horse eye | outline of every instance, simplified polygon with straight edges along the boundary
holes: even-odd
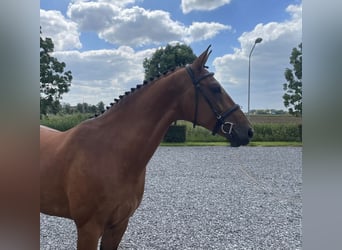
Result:
[[[214,84],[210,86],[210,90],[214,93],[221,93],[221,86],[217,84]]]

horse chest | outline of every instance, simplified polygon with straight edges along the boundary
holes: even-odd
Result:
[[[142,175],[138,178],[133,179],[129,178],[124,178],[124,176],[120,176],[124,179],[111,178],[107,183],[108,184],[103,190],[106,198],[103,205],[112,208],[112,213],[117,215],[118,217],[122,217],[131,216],[138,207],[139,206],[143,196],[145,180],[145,175]],[[110,186],[108,182],[112,182]]]

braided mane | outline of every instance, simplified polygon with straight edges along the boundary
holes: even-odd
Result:
[[[123,95],[119,95],[118,98],[114,98],[114,102],[112,102],[111,101],[110,106],[106,106],[106,109],[102,110],[101,113],[97,114],[90,118],[95,118],[106,112],[106,111],[110,109],[114,106],[122,101],[125,97],[129,96],[133,93],[141,89],[145,86],[155,82],[164,77],[172,73],[181,68],[183,68],[181,66],[177,66],[166,71],[161,74],[159,74],[154,77],[152,77],[147,80],[143,80],[142,84],[137,84],[135,88],[131,88],[130,91],[126,91]]]

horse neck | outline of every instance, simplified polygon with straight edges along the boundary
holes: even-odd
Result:
[[[95,119],[101,129],[106,140],[110,139],[119,143],[125,143],[132,151],[132,147],[137,148],[137,152],[145,154],[150,158],[158,146],[169,126],[173,121],[183,119],[183,114],[181,106],[182,100],[182,95],[191,85],[184,80],[185,71],[180,69],[169,75],[164,76],[146,85],[125,97],[106,112],[102,116]]]

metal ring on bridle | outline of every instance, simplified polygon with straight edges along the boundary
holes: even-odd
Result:
[[[234,123],[230,122],[224,122],[221,126],[221,131],[225,134],[226,134],[230,135],[232,132],[233,127]],[[229,126],[229,130],[227,132],[225,129],[225,125],[227,125],[227,124],[231,125]]]

